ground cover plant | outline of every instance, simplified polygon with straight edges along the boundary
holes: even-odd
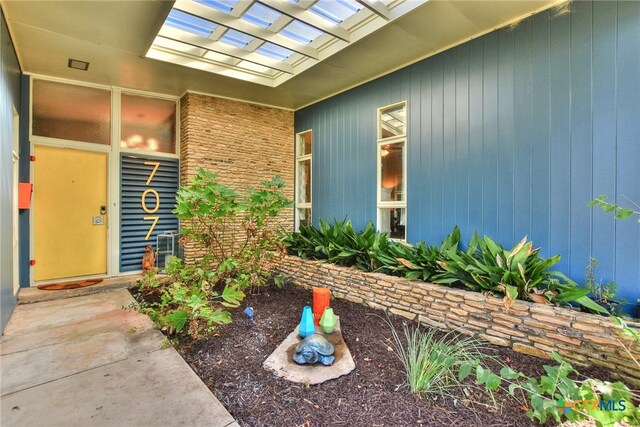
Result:
[[[623,220],[634,216],[638,216],[638,222],[640,222],[640,205],[627,197],[623,195],[625,199],[635,207],[631,208],[626,208],[616,204],[607,201],[608,197],[607,195],[601,195],[590,202],[590,206],[597,206],[601,208],[604,212],[609,213],[614,213],[615,219]]]
[[[489,357],[485,353],[490,347],[487,343],[472,337],[462,336],[452,331],[442,334],[436,329],[421,329],[420,325],[412,326],[405,323],[402,327],[402,334],[398,333],[392,323],[386,320],[393,338],[393,348],[404,368],[407,383],[411,392],[433,395],[441,395],[456,399],[463,399],[468,393],[466,389],[469,385],[462,382],[471,372],[471,368],[482,364]]]
[[[350,220],[336,221],[332,224],[321,219],[318,229],[312,226],[301,226],[299,232],[289,234],[284,241],[289,253],[307,259],[320,259],[341,265],[354,266],[364,271],[374,271],[427,281],[437,284],[460,287],[490,295],[503,298],[508,308],[517,299],[563,306],[577,303],[593,312],[607,314],[607,310],[589,298],[590,289],[581,287],[560,272],[550,269],[561,260],[559,254],[545,260],[539,254],[539,249],[533,249],[533,243],[525,238],[509,250],[496,243],[488,236],[478,237],[477,232],[464,250],[460,243],[460,229],[456,226],[450,235],[446,237],[440,246],[431,246],[421,241],[414,245],[390,240],[386,234],[377,232],[370,221],[362,231],[355,231]]]
[[[456,336],[453,331],[438,337],[435,329],[421,329],[420,325],[414,326],[403,325],[404,338],[401,338],[391,322],[387,322],[394,340],[394,349],[403,366],[410,390],[415,393],[446,396],[456,401],[469,395],[468,389],[469,385],[464,383],[465,379],[475,377],[476,384],[483,387],[496,406],[495,393],[500,388],[519,402],[529,418],[544,424],[549,417],[556,422],[593,420],[596,426],[612,426],[622,422],[632,425],[640,425],[640,412],[633,402],[640,398],[640,394],[634,393],[621,381],[611,382],[583,376],[557,353],[553,351],[552,356],[557,365],[543,365],[545,373],[537,377],[518,372],[494,357],[485,355],[488,345],[471,337]],[[638,336],[635,331],[620,323],[621,331],[637,341]],[[494,373],[488,362],[501,367],[498,374]]]
[[[263,181],[258,188],[248,188],[243,195],[218,182],[215,174],[199,168],[189,185],[181,187],[177,194],[174,212],[180,220],[183,243],[197,243],[204,251],[202,256],[188,265],[175,258],[168,265],[164,277],[158,278],[155,271],[147,273],[141,282],[141,294],[138,309],[147,314],[169,335],[178,335],[185,329],[190,336],[196,338],[210,333],[219,325],[231,322],[231,317],[227,308],[238,307],[247,292],[251,292],[264,285],[271,275],[269,269],[271,264],[285,253],[281,240],[282,232],[275,224],[277,216],[292,203],[283,194],[284,184],[278,175],[269,181]]]
[[[459,381],[466,390],[452,397],[446,393],[412,393],[407,382],[404,367],[394,350],[394,338],[385,315],[380,311],[344,300],[332,300],[332,306],[340,318],[343,334],[356,363],[356,370],[348,375],[317,386],[291,383],[262,368],[263,362],[293,329],[299,320],[302,307],[311,303],[312,293],[308,290],[286,284],[281,288],[267,287],[259,294],[248,294],[240,307],[229,309],[234,316],[240,314],[246,304],[255,309],[255,323],[250,328],[244,321],[221,325],[214,334],[195,340],[183,333],[177,349],[194,370],[242,426],[272,426],[276,425],[309,426],[417,426],[422,425],[447,426],[527,426],[540,425],[540,421],[526,413],[535,409],[523,388],[514,388],[513,396],[508,392],[512,382],[521,384],[530,379],[541,387],[551,386],[553,377],[564,383],[565,377],[575,381],[585,380],[563,366],[561,376],[541,366],[540,359],[488,344],[482,344],[481,371],[471,362],[460,376],[462,364],[457,364],[455,381]],[[421,332],[432,334],[433,343],[443,342],[455,347],[457,336],[419,326]],[[404,319],[390,315],[389,320],[396,335],[404,341]],[[581,373],[587,377],[611,381],[606,370],[590,368]],[[547,425],[554,423],[552,409],[547,405]],[[405,326],[412,332],[417,324],[409,323]],[[551,368],[561,366],[556,362],[546,362]],[[493,388],[497,380],[500,385],[489,393],[486,386]],[[515,373],[522,373],[522,377],[510,379]]]

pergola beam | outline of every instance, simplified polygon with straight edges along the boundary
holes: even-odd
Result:
[[[288,2],[279,0],[257,0],[261,3],[273,9],[294,19],[296,19],[317,29],[347,42],[351,41],[349,31],[320,17],[312,12]]]
[[[290,74],[293,74],[293,65],[280,61],[273,60],[262,55],[222,43],[204,38],[171,28],[164,26],[159,33],[158,36],[209,50],[218,53],[230,56],[242,60]]]
[[[302,8],[304,9],[308,9],[318,2],[318,0],[298,0],[297,5]]]
[[[231,16],[238,18],[242,16],[255,2],[256,1],[250,1],[244,0],[246,1],[239,1],[237,5],[234,7],[230,13]]]
[[[241,19],[238,19],[232,16],[195,2],[183,0],[177,0],[173,7],[175,9],[226,27],[279,46],[313,59],[319,59],[318,51],[315,48],[297,43],[290,39],[279,34],[272,33],[272,32]]]
[[[202,58],[188,53],[176,51],[172,49],[168,49],[160,46],[152,45],[147,53],[146,57],[170,62],[176,64],[232,77],[239,78],[272,87],[274,87],[273,80],[273,76],[249,70],[243,69],[227,64],[220,63],[206,58]]]
[[[377,15],[388,21],[391,19],[389,10],[385,4],[378,0],[354,0]]]

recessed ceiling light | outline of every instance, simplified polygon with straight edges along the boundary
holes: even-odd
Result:
[[[68,63],[68,67],[71,68],[80,70],[85,71],[87,71],[89,66],[89,62],[87,62],[79,60],[69,58]]]

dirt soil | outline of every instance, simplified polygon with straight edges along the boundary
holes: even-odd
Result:
[[[529,426],[538,424],[529,420],[518,402],[503,392],[496,393],[498,409],[490,407],[491,400],[469,382],[469,398],[464,402],[445,398],[414,395],[407,388],[401,363],[387,344],[391,345],[390,329],[383,318],[384,313],[349,301],[332,299],[332,306],[340,319],[345,340],[354,358],[356,369],[348,375],[319,385],[309,386],[292,383],[277,377],[262,367],[263,362],[296,326],[304,305],[312,305],[312,292],[289,284],[283,289],[269,288],[260,294],[247,296],[241,307],[232,310],[233,323],[219,328],[213,337],[195,342],[183,336],[177,350],[242,426],[450,426]],[[543,374],[543,360],[514,352],[503,347],[489,345],[488,353],[516,370],[531,375]],[[255,324],[248,328],[241,311],[248,306],[255,308]],[[607,371],[595,369],[580,369],[585,374],[603,379],[610,379]],[[392,322],[399,332],[404,319],[391,315]]]

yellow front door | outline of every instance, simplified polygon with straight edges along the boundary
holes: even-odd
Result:
[[[34,236],[35,280],[40,281],[90,275],[107,274],[107,220],[105,211],[107,206],[107,154],[54,147],[37,146],[35,150],[36,161],[34,165]]]

